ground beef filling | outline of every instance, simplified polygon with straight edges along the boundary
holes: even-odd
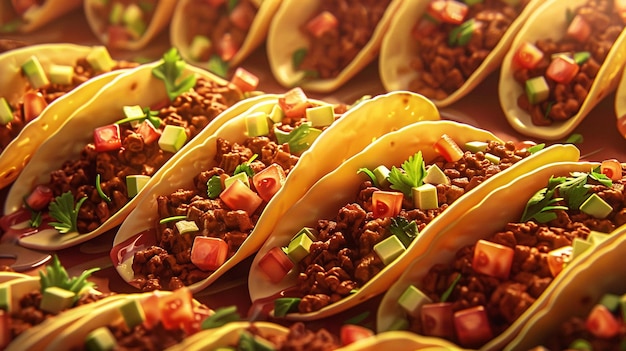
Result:
[[[314,13],[311,18],[326,10],[331,13],[338,19],[339,26],[326,32],[319,38],[313,37],[304,27],[302,30],[308,38],[310,45],[305,58],[297,69],[304,71],[315,72],[318,78],[326,79],[336,77],[352,61],[371,38],[375,29],[382,17],[391,0],[321,0],[318,12]]]
[[[581,339],[589,342],[590,346],[589,350],[598,351],[609,351],[620,350],[626,339],[626,324],[622,323],[619,333],[615,336],[611,338],[600,338],[595,336],[589,332],[585,325],[585,318],[577,317],[573,317],[563,323],[557,332],[548,340],[544,346],[549,350],[557,351],[571,349],[570,345],[575,341]]]
[[[129,201],[125,178],[129,175],[153,175],[173,154],[160,149],[157,142],[146,144],[140,134],[134,132],[127,123],[120,126],[123,147],[119,150],[106,152],[96,152],[93,143],[86,144],[78,159],[66,161],[60,169],[51,172],[49,186],[56,197],[67,191],[72,191],[76,199],[88,197],[79,210],[77,225],[80,233],[93,231],[125,205]],[[236,101],[237,92],[229,87],[218,85],[217,83],[200,78],[193,89],[180,95],[167,106],[159,109],[159,116],[163,121],[161,129],[167,124],[185,127],[189,141],[194,137],[217,116]],[[97,174],[101,175],[101,188],[112,200],[107,202],[99,196],[95,184]]]
[[[435,302],[440,301],[440,297],[460,273],[461,277],[447,301],[452,302],[454,311],[480,305],[484,306],[487,311],[494,336],[498,335],[508,328],[523,312],[531,306],[553,280],[547,261],[547,256],[549,251],[572,244],[574,238],[586,239],[591,230],[608,233],[626,222],[626,197],[624,193],[624,178],[620,181],[613,181],[613,187],[609,189],[601,185],[594,185],[590,189],[613,207],[614,211],[605,219],[597,219],[577,210],[558,210],[556,220],[543,224],[532,221],[521,223],[508,223],[503,230],[492,235],[487,240],[513,248],[515,252],[509,280],[500,279],[474,272],[472,265],[475,245],[468,245],[457,251],[454,261],[449,264],[438,264],[432,267],[422,281],[421,290]],[[422,327],[419,318],[410,317],[411,330],[421,333]]]
[[[474,19],[477,23],[468,44],[460,46],[452,46],[448,43],[450,32],[459,26],[453,24],[441,22],[433,33],[428,35],[417,35],[417,50],[409,65],[420,74],[409,83],[409,90],[420,93],[431,99],[442,100],[459,89],[476,70],[495,47],[511,24],[523,10],[529,1],[525,0],[514,6],[502,0],[487,0],[470,6],[466,19]]]
[[[555,122],[566,120],[577,114],[613,44],[624,28],[624,23],[620,16],[618,11],[613,8],[613,1],[603,0],[590,0],[584,5],[574,10],[574,15],[580,14],[591,27],[591,33],[588,39],[583,43],[571,38],[567,37],[557,41],[550,39],[539,40],[534,44],[544,53],[544,58],[535,69],[524,69],[518,68],[514,73],[514,78],[523,87],[527,79],[539,76],[545,76],[550,88],[550,94],[547,100],[538,104],[530,104],[526,94],[520,95],[517,102],[518,106],[530,114],[534,125],[549,125]],[[569,84],[557,83],[545,75],[553,54],[568,52],[574,53],[586,51],[591,54],[590,58],[581,65],[578,73]]]
[[[342,346],[337,337],[325,329],[320,329],[316,331],[307,328],[303,322],[297,322],[290,325],[287,335],[265,335],[253,324],[246,330],[251,334],[268,341],[274,345],[274,350],[279,351],[326,351],[338,349]],[[237,348],[237,345],[232,346]]]
[[[32,327],[41,324],[47,319],[57,315],[42,310],[39,308],[42,298],[42,294],[40,290],[34,290],[21,298],[19,302],[19,309],[11,313],[9,325],[10,327],[11,339],[14,339],[27,330]],[[91,293],[80,296],[74,306],[75,307],[95,302],[111,295],[112,294],[96,294]]]
[[[390,190],[375,188],[370,181],[364,181],[361,185],[356,202],[347,205],[340,209],[336,218],[329,220],[323,219],[318,221],[316,228],[319,233],[316,241],[311,245],[309,254],[299,264],[298,284],[301,301],[298,308],[302,314],[318,310],[349,295],[351,290],[360,288],[384,268],[384,264],[373,250],[373,246],[390,235],[391,218],[374,218],[371,209],[371,197],[373,192],[379,190]],[[516,150],[512,142],[501,144],[491,141],[486,151],[502,158],[498,166],[485,159],[485,152],[472,153],[467,151],[458,162],[446,162],[441,156],[433,161],[450,179],[450,185],[437,184],[439,208],[430,210],[416,209],[411,200],[405,199],[399,216],[409,221],[415,220],[420,231],[451,204],[468,191],[472,189],[488,178],[530,155],[526,149]]]
[[[38,89],[27,88],[25,92],[32,91],[41,94],[48,104],[67,93],[86,81],[104,72],[95,72],[85,58],[79,58],[74,65],[74,74],[72,83],[68,85],[56,84],[52,83]],[[4,150],[11,141],[16,138],[21,131],[28,122],[23,115],[23,101],[15,102],[10,104],[13,111],[13,120],[4,125],[0,125],[0,153]],[[135,67],[138,64],[125,61],[117,61],[112,70]]]
[[[199,57],[195,58],[198,61],[207,61],[214,55],[219,55],[223,60],[228,61],[231,59],[235,52],[229,54],[224,51],[219,49],[218,43],[228,42],[238,51],[243,44],[250,28],[241,23],[234,23],[230,15],[227,2],[225,2],[216,8],[204,0],[194,0],[187,2],[185,10],[186,18],[184,33],[185,37],[185,42],[191,45],[196,36],[204,36],[210,39],[210,42],[215,44],[200,53]],[[257,9],[251,0],[240,0],[236,5],[247,8],[239,11],[248,15],[256,14]],[[245,22],[251,24],[254,18],[247,18]]]

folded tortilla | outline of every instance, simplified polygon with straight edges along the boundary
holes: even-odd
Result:
[[[11,6],[11,3],[16,3],[16,1],[4,1],[0,4],[0,8],[3,13],[0,17],[0,32],[19,32],[26,33],[34,31],[47,24],[52,22],[60,17],[73,10],[78,9],[81,5],[82,0],[44,0],[41,5],[34,4],[27,9],[20,9],[18,12],[15,7]]]

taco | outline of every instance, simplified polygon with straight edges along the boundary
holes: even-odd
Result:
[[[47,44],[30,46],[14,50],[0,55],[0,66],[2,70],[0,77],[0,188],[5,187],[15,180],[32,155],[45,139],[56,132],[72,109],[82,105],[103,86],[127,69],[139,65],[131,62],[112,60],[104,47],[93,47],[68,44]]]
[[[578,149],[570,145],[556,145],[532,155],[527,147],[518,148],[511,142],[504,142],[489,132],[451,121],[423,121],[385,135],[320,180],[295,204],[282,217],[263,246],[255,256],[248,278],[249,292],[253,306],[252,313],[268,313],[294,320],[311,320],[333,315],[382,293],[397,278],[413,259],[427,250],[432,236],[453,223],[456,218],[471,208],[493,189],[538,166],[564,158],[575,160],[579,157]]]
[[[308,0],[306,1],[285,1],[279,8],[270,26],[267,39],[267,54],[273,75],[280,84],[286,87],[299,86],[308,91],[327,92],[335,90],[344,84],[378,56],[382,37],[397,14],[397,9],[402,1],[395,0],[373,1],[328,1]]]
[[[562,138],[571,133],[598,103],[615,89],[619,81],[621,69],[626,61],[626,32],[624,28],[625,19],[621,17],[624,9],[619,1],[596,1],[578,0],[574,1],[546,1],[524,24],[503,61],[499,82],[499,95],[500,103],[508,121],[516,130],[525,135],[553,140]],[[546,32],[545,27],[549,22],[550,30]]]
[[[340,115],[338,108],[323,102],[308,99],[301,89],[296,88],[283,95],[254,106],[244,114],[230,120],[198,146],[191,149],[176,163],[160,175],[160,181],[150,188],[143,200],[121,226],[114,240],[111,259],[124,280],[143,290],[161,289],[170,290],[180,286],[188,286],[194,292],[204,289],[260,247],[282,215],[313,183],[378,137],[416,121],[439,119],[438,112],[429,101],[415,94],[400,92],[381,96],[360,103]]]
[[[48,250],[58,250],[89,240],[120,224],[138,200],[144,186],[149,188],[155,183],[152,178],[168,160],[180,157],[179,149],[192,146],[196,135],[203,133],[209,135],[229,118],[245,110],[255,100],[244,100],[237,104],[244,96],[240,88],[205,71],[185,66],[174,49],[165,53],[163,60],[138,67],[119,76],[104,87],[80,108],[72,113],[59,131],[43,143],[10,189],[5,204],[5,231],[16,228],[18,223],[28,222],[27,228],[21,229],[19,243],[26,247]]]
[[[501,349],[536,312],[543,310],[549,289],[565,283],[562,273],[577,266],[578,261],[593,251],[589,247],[602,240],[620,233],[626,222],[624,206],[624,178],[621,164],[613,159],[601,163],[581,162],[559,162],[542,167],[517,178],[508,185],[495,189],[478,204],[433,238],[426,252],[418,257],[384,296],[379,306],[377,322],[379,332],[391,329],[408,329],[419,334],[442,337],[467,348]]]
[[[282,0],[274,0],[260,1],[256,0],[220,1],[185,0],[179,2],[176,6],[170,27],[170,37],[172,44],[180,50],[182,57],[192,64],[206,68],[219,75],[225,76],[229,68],[237,66],[265,41],[269,25]]]
[[[499,67],[504,56],[521,26],[543,1],[534,0],[512,1],[493,0],[479,1],[435,0],[423,0],[419,1],[404,1],[382,41],[379,63],[379,70],[382,82],[386,90],[410,90],[424,95],[433,100],[436,105],[441,107],[449,105],[465,96],[490,74]]]
[[[90,313],[75,319],[73,323],[66,325],[64,329],[56,334],[46,347],[48,351],[63,350],[103,350],[107,349],[126,350],[163,350],[182,341],[187,337],[200,331],[202,322],[214,313],[212,309],[194,299],[191,292],[185,288],[181,288],[174,291],[155,291],[147,293],[128,294],[121,298],[104,305],[99,306]]]
[[[0,347],[4,350],[41,350],[53,337],[57,333],[69,323],[83,315],[87,314],[97,307],[123,296],[103,293],[95,289],[93,284],[86,280],[97,268],[83,272],[81,276],[70,278],[58,259],[56,255],[44,271],[40,271],[39,277],[30,276],[0,283],[0,295],[2,299],[0,306],[0,323],[3,327],[3,334],[0,338]]]
[[[616,124],[618,132],[626,139],[626,71],[623,71],[618,85],[616,89],[614,106],[615,110],[615,114],[617,119]]]
[[[82,2],[81,0],[55,0],[33,1],[10,1],[6,0],[0,2],[0,33],[5,32],[18,32],[27,33],[35,30],[80,7]]]
[[[616,268],[621,267],[626,248],[622,230],[594,247],[594,251],[579,262],[570,270],[563,272],[562,283],[550,290],[544,306],[529,318],[517,336],[507,345],[505,349],[530,350],[555,350],[576,349],[603,350],[619,350],[626,339],[626,331],[623,304],[626,288],[624,271]]]
[[[102,43],[111,48],[130,50],[138,50],[144,47],[164,30],[169,24],[177,2],[173,0],[144,0],[140,1],[116,0],[105,1],[97,0],[85,0],[83,5],[86,18],[91,30]]]

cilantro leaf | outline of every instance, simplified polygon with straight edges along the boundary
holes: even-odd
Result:
[[[201,326],[203,330],[216,328],[224,325],[230,322],[241,320],[241,318],[238,312],[236,306],[230,306],[226,307],[217,308],[214,313],[203,321]]]
[[[557,209],[562,209],[567,210],[567,207],[563,206],[553,206],[551,205],[564,199],[560,198],[553,198],[556,188],[543,188],[535,193],[528,202],[522,215],[521,221],[524,222],[534,219],[541,223],[544,223],[556,217],[556,214],[552,213],[551,215],[545,213]]]
[[[184,78],[178,82],[179,79],[186,65],[185,61],[181,58],[177,48],[172,48],[163,55],[162,63],[152,70],[153,75],[164,82],[170,102],[182,93],[192,88],[196,82],[196,77],[192,74]]]
[[[590,194],[588,194],[588,189],[586,185],[588,174],[584,173],[574,173],[573,177],[569,178],[558,186],[560,196],[566,199],[569,208],[579,208],[582,203],[587,199]]]
[[[298,306],[301,300],[300,298],[284,297],[286,298],[277,298],[274,302],[274,317],[285,317],[288,313],[298,311]]]
[[[300,66],[305,58],[308,52],[308,48],[302,48],[295,50],[292,55],[292,66],[294,70],[298,70]]]
[[[219,176],[215,175],[214,174],[207,182],[207,195],[210,199],[214,199],[218,197],[222,190],[221,180]]]
[[[392,168],[389,175],[389,181],[391,184],[391,188],[402,192],[406,197],[412,197],[412,188],[417,187],[423,184],[423,179],[425,176],[426,172],[421,151],[419,151],[403,163],[401,169],[394,166]]]
[[[575,133],[571,135],[564,141],[564,143],[571,144],[582,144],[584,140],[582,134]]]
[[[74,302],[75,302],[80,298],[79,293],[85,289],[92,287],[94,285],[92,282],[88,282],[87,279],[92,273],[99,270],[101,268],[93,268],[85,271],[78,277],[70,278],[66,270],[61,264],[57,255],[53,255],[52,263],[47,266],[46,267],[45,271],[39,271],[39,275],[41,284],[41,289],[42,293],[47,287],[57,287],[74,292],[75,293]]]
[[[248,161],[238,165],[235,169],[233,173],[233,175],[235,175],[239,173],[244,173],[249,177],[253,177],[255,173],[254,171],[250,166],[250,164],[259,156],[255,153]]]
[[[595,168],[597,169],[592,169],[590,173],[590,177],[594,180],[607,187],[612,187],[612,180],[605,174],[601,173],[601,171],[599,167]]]
[[[216,55],[212,55],[209,60],[207,64],[207,69],[211,72],[223,78],[226,78],[228,71],[229,67],[228,62],[222,60],[220,56]]]
[[[72,192],[68,191],[57,197],[49,205],[49,215],[57,221],[49,223],[62,234],[74,232],[77,232],[77,222],[78,212],[83,203],[88,197],[83,197],[74,204],[74,198]]]
[[[287,143],[291,152],[294,154],[300,154],[308,149],[319,135],[321,132],[321,130],[316,128],[311,127],[311,125],[307,123],[303,123],[292,130],[292,131],[285,135],[283,131],[282,133],[275,132],[277,138],[281,144]]]
[[[42,213],[39,211],[32,211],[31,213],[31,217],[28,222],[30,227],[32,228],[36,228],[40,226],[42,222]]]
[[[406,219],[402,217],[396,217],[391,219],[391,225],[389,229],[391,233],[397,237],[401,242],[406,249],[414,239],[419,235],[419,231],[416,223],[414,220],[410,222]]]

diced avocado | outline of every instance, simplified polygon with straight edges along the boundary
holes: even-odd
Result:
[[[31,56],[21,67],[25,75],[34,89],[38,89],[47,85],[51,83],[50,82],[40,62],[36,56]]]
[[[158,145],[162,150],[174,153],[178,151],[184,145],[187,140],[187,136],[185,128],[180,126],[170,125],[166,125],[158,141]]]
[[[578,238],[574,238],[572,242],[572,256],[573,258],[578,257],[592,246],[592,243],[586,240]]]
[[[0,124],[5,125],[13,120],[13,113],[11,108],[7,101],[4,97],[0,97]]]
[[[379,185],[383,187],[388,185],[390,181],[386,178],[390,175],[390,170],[384,165],[380,165],[374,169],[373,173]]]
[[[593,244],[596,245],[606,240],[606,239],[610,237],[610,235],[606,233],[595,231],[592,230],[589,235],[587,239],[589,241]]]
[[[130,106],[123,106],[122,109],[126,120],[127,119],[133,119],[130,123],[133,128],[135,128],[139,125],[142,120],[146,115],[141,106],[137,105],[134,105]]]
[[[436,185],[437,184],[449,184],[450,180],[444,173],[437,165],[433,164],[434,165],[429,166],[423,179],[424,183]]]
[[[189,54],[191,58],[199,62],[205,54],[211,50],[212,44],[211,40],[207,37],[203,35],[195,35],[192,40],[189,47]]]
[[[115,337],[110,330],[106,327],[100,327],[87,334],[85,338],[85,348],[89,351],[109,351],[115,348],[117,342]]]
[[[590,52],[586,51],[582,51],[584,52],[576,52],[573,57],[574,61],[579,65],[581,65],[587,61],[591,56]]]
[[[548,99],[550,91],[550,89],[546,80],[543,76],[539,76],[532,78],[528,79],[525,83],[525,88],[526,94],[530,103],[534,105],[544,101]]]
[[[277,140],[278,144],[283,144],[288,142],[290,138],[290,133],[288,132],[286,132],[278,128],[274,127],[274,134]]]
[[[384,265],[388,265],[405,251],[405,247],[401,242],[395,235],[392,235],[374,245],[373,249],[380,258]]]
[[[245,118],[247,134],[250,137],[264,136],[269,134],[269,128],[268,115],[263,112],[255,112],[248,114]]]
[[[248,176],[245,172],[241,172],[229,177],[224,180],[224,188],[228,188],[231,184],[238,180],[239,180],[244,183],[247,187],[250,187],[249,177]]]
[[[620,307],[621,307],[620,300],[621,296],[615,294],[607,293],[602,296],[602,297],[598,303],[603,305],[608,309],[613,312],[617,312]]]
[[[468,5],[468,6],[472,6],[477,4],[482,3],[485,1],[483,0],[464,0],[462,1]]]
[[[144,175],[130,175],[126,177],[127,190],[127,194],[129,198],[133,198],[135,196],[143,189],[150,179],[150,176]]]
[[[439,207],[438,204],[437,189],[434,185],[430,184],[424,184],[420,186],[412,188],[412,195],[414,202],[414,206],[419,209],[425,210],[430,209],[435,209]]]
[[[56,314],[72,306],[74,302],[75,294],[74,292],[55,286],[52,286],[45,289],[40,303],[40,309],[41,309],[50,313]]]
[[[611,212],[613,210],[611,206],[602,199],[601,197],[594,193],[585,200],[580,207],[580,211],[599,219],[606,218]]]
[[[53,83],[63,85],[67,85],[71,84],[73,79],[74,73],[74,68],[69,65],[59,65],[53,64],[49,66],[49,71],[50,81]]]
[[[622,320],[626,320],[626,294],[624,294],[620,296],[620,305]]]
[[[109,16],[109,23],[115,25],[121,24],[124,11],[124,5],[120,2],[114,2],[116,3],[112,4],[111,10]]]
[[[89,53],[86,58],[87,62],[90,64],[93,69],[97,71],[108,72],[114,67],[115,63],[111,57],[106,47],[102,46],[95,46]]]
[[[144,322],[146,318],[145,313],[141,304],[139,300],[135,299],[131,299],[119,307],[119,310],[128,328],[131,329],[140,324]]]
[[[175,222],[175,225],[177,229],[180,234],[183,234],[191,232],[197,232],[199,229],[195,221],[183,220]]]
[[[146,30],[147,26],[143,18],[143,12],[141,8],[135,3],[130,3],[124,10],[123,16],[122,20],[126,28],[131,34],[135,39],[139,39],[143,34]]]
[[[497,156],[490,153],[485,153],[485,159],[489,160],[492,164],[496,164],[496,165],[500,163],[500,157]]]
[[[567,349],[570,350],[593,350],[593,347],[590,342],[584,339],[580,338],[574,340],[568,345]]]
[[[306,109],[306,119],[311,122],[312,126],[322,127],[331,125],[334,121],[334,111],[332,105],[324,105],[322,106],[311,107]]]
[[[5,286],[1,288],[0,289],[0,310],[5,310],[3,311],[11,312],[11,290],[9,286]]]
[[[304,234],[308,236],[312,241],[316,241],[319,233],[316,229],[309,227],[303,227],[292,239],[292,240],[296,239],[299,235]]]
[[[309,254],[310,247],[312,243],[311,238],[305,233],[301,233],[291,240],[287,247],[286,254],[296,263],[300,261]]]
[[[275,123],[279,123],[283,120],[285,115],[284,112],[280,106],[280,105],[277,104],[273,105],[273,106],[269,115],[270,120]]]
[[[487,142],[477,141],[473,141],[469,142],[465,142],[465,149],[473,153],[482,152],[483,152],[487,149],[488,145],[488,143]]]
[[[322,132],[322,130],[315,128],[309,128],[309,133],[302,139],[300,143],[291,148],[291,151],[295,154],[300,154],[308,149]]]
[[[421,306],[426,303],[431,303],[432,301],[429,297],[420,290],[411,284],[402,294],[398,300],[398,304],[410,315],[415,317],[419,317],[420,315]]]

